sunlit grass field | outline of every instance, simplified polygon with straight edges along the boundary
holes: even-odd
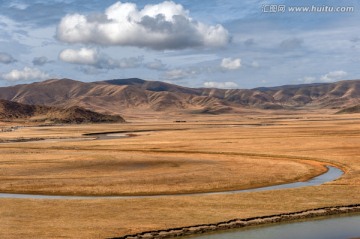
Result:
[[[244,193],[231,195],[169,196],[158,198],[71,200],[0,199],[0,238],[105,238],[148,230],[215,222],[238,218],[273,214],[326,206],[360,203],[360,158],[359,154],[360,136],[360,115],[304,114],[290,115],[255,114],[250,116],[233,115],[193,117],[179,123],[169,120],[153,120],[135,121],[125,124],[78,125],[42,127],[24,127],[11,132],[0,132],[0,140],[13,140],[25,137],[29,142],[0,143],[0,192],[11,192],[62,195],[142,195],[175,194],[222,191],[257,187],[306,180],[326,171],[325,164],[330,164],[344,169],[345,175],[340,179],[321,186],[262,192]],[[118,139],[96,140],[77,140],[87,133],[119,131],[133,132],[131,137]],[[31,141],[32,137],[52,140]]]

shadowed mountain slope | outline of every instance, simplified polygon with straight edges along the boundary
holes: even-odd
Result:
[[[30,105],[4,100],[0,100],[0,120],[12,121],[13,120],[24,121],[41,122],[64,123],[90,123],[113,122],[125,122],[123,118],[119,116],[110,115],[106,115],[95,112],[78,107],[72,107],[65,109],[54,107],[34,105]]]

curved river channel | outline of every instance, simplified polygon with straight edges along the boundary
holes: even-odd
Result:
[[[203,239],[289,239],[287,238],[296,239],[360,239],[360,215],[356,215],[332,217],[324,219],[289,223],[285,223],[240,229],[236,230],[221,231],[217,233],[198,235],[184,238]],[[265,187],[251,189],[216,192],[200,193],[165,195],[129,196],[82,196],[60,195],[43,195],[7,193],[0,193],[0,198],[44,199],[114,199],[145,198],[149,198],[173,196],[190,196],[211,195],[234,194],[248,192],[266,191],[273,190],[285,189],[319,185],[336,180],[342,176],[344,172],[338,168],[331,166],[326,166],[329,170],[323,174],[304,182],[297,182]],[[68,141],[91,140],[99,140],[131,137],[130,132],[114,132],[94,134],[90,134],[85,136],[94,136],[94,138],[89,137],[77,139],[50,139],[45,141]]]
[[[331,166],[327,166],[328,170],[327,172],[304,182],[299,182],[283,184],[272,186],[251,189],[216,192],[195,193],[185,194],[163,195],[156,195],[134,196],[84,196],[50,195],[41,195],[27,194],[5,193],[0,193],[0,198],[13,198],[36,199],[106,199],[116,199],[139,198],[152,198],[156,197],[179,196],[189,196],[210,195],[233,194],[237,193],[250,192],[265,191],[281,189],[296,188],[308,186],[315,186],[323,184],[328,182],[333,181],[341,177],[344,172],[338,168]]]

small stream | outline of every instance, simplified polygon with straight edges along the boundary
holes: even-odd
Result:
[[[4,193],[0,193],[0,198],[8,198],[43,199],[119,199],[142,198],[153,198],[157,197],[178,196],[190,196],[213,195],[217,195],[232,194],[248,192],[266,191],[273,190],[283,189],[296,188],[308,186],[315,186],[319,185],[336,180],[342,176],[344,172],[338,168],[331,166],[327,166],[328,171],[324,173],[305,182],[299,182],[283,184],[272,186],[251,189],[239,190],[226,191],[216,192],[194,193],[184,194],[162,195],[156,195],[134,196],[82,196],[60,195],[46,195],[24,194]]]

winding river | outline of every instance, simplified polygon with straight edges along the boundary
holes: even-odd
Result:
[[[332,217],[320,220],[314,220],[289,223],[285,223],[256,227],[251,227],[238,230],[230,230],[204,235],[192,236],[189,238],[200,239],[285,239],[289,238],[294,239],[352,239],[360,238],[360,215],[350,215],[341,217]],[[65,199],[69,200],[78,199],[118,199],[141,198],[149,198],[173,196],[189,196],[212,195],[232,194],[248,192],[253,192],[274,190],[294,188],[319,185],[336,180],[342,176],[344,172],[338,168],[327,165],[328,171],[323,174],[313,178],[305,182],[297,182],[244,190],[237,190],[217,192],[197,193],[166,195],[129,196],[82,196],[60,195],[21,194],[11,193],[0,193],[0,198],[44,199]],[[124,132],[115,132],[88,134],[83,138],[61,139],[52,139],[44,140],[45,142],[68,141],[93,140],[101,140],[123,138],[132,137],[134,132]]]
[[[338,168],[329,165],[325,167],[329,168],[325,173],[304,182],[297,182],[264,187],[250,189],[240,190],[234,190],[215,192],[190,193],[184,194],[149,195],[139,196],[84,196],[62,195],[29,194],[11,193],[0,193],[0,198],[16,198],[39,199],[104,199],[139,198],[152,198],[156,197],[177,196],[189,196],[212,195],[231,194],[247,192],[267,191],[272,190],[292,188],[296,188],[308,186],[315,186],[323,184],[328,182],[333,181],[341,177],[344,172]],[[48,139],[41,141],[44,142],[72,141],[95,140],[101,140],[118,139],[131,137],[136,136],[140,134],[152,132],[155,130],[139,130],[137,131],[115,131],[109,132],[93,133],[83,134],[83,138],[72,138],[52,139]],[[29,142],[34,142],[30,140]]]
[[[157,197],[178,196],[189,196],[212,195],[233,194],[237,193],[250,192],[265,191],[281,189],[296,188],[308,186],[315,186],[323,184],[328,182],[333,181],[341,177],[344,172],[338,168],[331,166],[327,166],[328,171],[324,173],[305,182],[299,182],[283,184],[272,186],[251,189],[227,191],[217,192],[193,193],[185,194],[161,195],[155,195],[133,196],[82,196],[60,195],[44,195],[24,194],[4,193],[0,193],[0,198],[15,198],[38,199],[106,199],[116,199],[139,198],[153,198]]]

